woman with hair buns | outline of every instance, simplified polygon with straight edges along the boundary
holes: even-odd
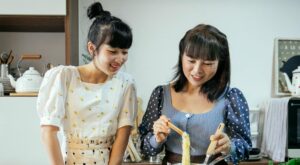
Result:
[[[88,64],[80,66],[60,66],[53,68],[46,73],[39,92],[37,104],[37,110],[39,115],[42,135],[42,139],[47,151],[52,165],[61,165],[65,164],[72,165],[104,165],[108,164],[113,165],[121,164],[124,152],[126,148],[133,123],[136,116],[137,106],[137,102],[135,86],[133,78],[128,74],[119,71],[128,58],[128,50],[132,43],[132,35],[131,28],[119,18],[112,16],[109,11],[104,11],[100,3],[96,2],[89,7],[87,11],[88,17],[94,21],[89,29],[88,36],[87,49],[93,60]],[[58,130],[61,130],[63,134],[62,146],[62,152],[57,135]]]

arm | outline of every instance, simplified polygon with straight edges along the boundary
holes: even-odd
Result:
[[[62,121],[65,116],[65,102],[67,90],[67,80],[69,75],[65,73],[65,66],[58,66],[46,72],[39,90],[39,94],[37,100],[37,110],[40,120],[41,129],[42,135],[42,140],[44,144],[49,155],[50,160],[52,165],[59,165],[64,163],[63,160],[58,139],[57,136],[57,132],[62,125]]]
[[[123,102],[121,106],[121,110],[118,117],[118,128],[115,136],[115,140],[112,146],[112,149],[110,154],[109,165],[121,165],[123,160],[123,156],[127,146],[132,127],[133,127],[137,112],[137,103],[136,90],[134,82],[134,80],[130,80],[128,85],[122,98]]]
[[[247,102],[241,91],[235,88],[234,88],[229,91],[227,95],[227,99],[225,115],[225,124],[227,128],[228,131],[227,131],[231,141],[231,161],[235,164],[237,164],[239,160],[247,159],[249,156],[249,152],[252,146],[251,140],[250,129],[249,114],[249,110]]]
[[[126,126],[119,128],[117,131],[116,137],[112,147],[111,153],[110,154],[109,165],[120,165],[122,164],[123,156],[127,146],[129,137],[130,136],[131,128],[133,127],[129,126]]]
[[[45,125],[41,127],[42,137],[42,141],[46,149],[49,156],[51,165],[64,165],[63,159],[59,143],[57,136],[57,132],[59,129],[58,127],[49,125],[47,126]]]
[[[149,156],[153,156],[156,155],[162,151],[163,147],[163,143],[157,143],[153,132],[153,127],[154,121],[158,120],[160,118],[161,114],[162,105],[163,99],[163,90],[162,86],[157,86],[153,91],[149,101],[148,104],[146,111],[143,117],[142,122],[139,127],[139,132],[141,136],[140,138],[141,142],[141,152],[145,155]]]

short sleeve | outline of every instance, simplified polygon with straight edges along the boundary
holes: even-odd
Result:
[[[118,128],[120,128],[127,125],[134,126],[134,122],[137,114],[138,105],[137,98],[136,90],[134,82],[131,82],[125,91],[124,98],[120,100],[123,100],[123,103],[121,107],[121,111],[118,118]]]
[[[249,152],[252,146],[251,139],[250,131],[249,112],[249,108],[246,100],[244,96],[240,90],[236,88],[231,88],[227,94],[226,105],[225,118],[225,122],[231,140],[232,146],[231,156],[231,160],[235,165],[240,160],[247,159],[249,156]]]
[[[47,71],[43,79],[39,92],[37,100],[37,110],[40,120],[40,125],[51,125],[59,127],[62,125],[62,119],[64,118],[65,114],[65,102],[67,89],[66,80],[66,76],[64,72],[63,66],[59,66],[57,67],[50,69],[52,70]]]

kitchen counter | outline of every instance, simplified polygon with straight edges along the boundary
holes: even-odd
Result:
[[[240,165],[267,165],[269,164],[269,160],[265,158],[262,159],[258,161],[243,161],[238,164]],[[143,162],[135,163],[123,163],[123,165],[156,165],[161,163],[150,163],[147,161],[141,161]],[[274,165],[278,165],[279,163],[274,162]],[[229,163],[229,165],[232,165],[232,163]]]
[[[39,120],[36,109],[36,97],[17,97],[5,96],[0,98],[0,131],[1,129],[0,138],[0,164],[17,165],[37,164],[38,165],[48,165],[48,158],[45,150],[42,144],[41,139]]]

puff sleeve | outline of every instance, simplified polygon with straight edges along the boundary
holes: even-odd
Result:
[[[137,113],[137,107],[138,107],[136,90],[135,85],[133,79],[128,85],[126,89],[125,88],[124,98],[120,100],[123,100],[123,103],[121,107],[121,111],[118,118],[118,128],[120,128],[127,125],[134,126],[134,121],[136,117]]]
[[[141,142],[141,148],[140,146],[141,151],[144,155],[151,156],[157,155],[159,153],[163,150],[163,143],[157,143],[154,136],[153,131],[153,127],[154,121],[156,121],[161,115],[162,106],[163,100],[163,87],[161,86],[157,86],[153,91],[149,100],[146,111],[144,115],[141,123],[139,127],[140,138]]]
[[[37,100],[37,110],[40,120],[40,125],[51,125],[59,127],[62,125],[62,119],[64,118],[65,114],[65,102],[67,90],[67,85],[66,81],[67,77],[64,72],[64,66],[58,66],[46,72],[40,88]]]
[[[247,102],[245,98],[240,90],[236,88],[231,88],[228,92],[226,96],[226,103],[225,120],[225,124],[228,129],[228,133],[231,140],[231,156],[230,158],[233,163],[233,164],[237,164],[239,160],[241,160],[245,159],[249,157],[249,152],[252,146],[251,139],[250,131],[249,114],[249,110]]]

